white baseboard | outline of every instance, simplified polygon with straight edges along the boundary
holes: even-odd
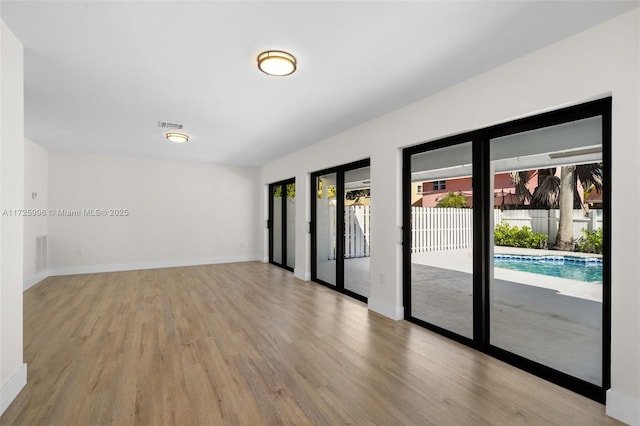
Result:
[[[50,276],[49,271],[47,270],[39,274],[24,279],[23,284],[23,291],[25,291],[31,287],[37,284],[41,281]]]
[[[368,308],[373,311],[392,319],[396,320],[400,320],[404,319],[404,309],[402,306],[398,307],[390,304],[386,302],[370,298],[368,300]]]
[[[187,259],[158,261],[135,262],[127,263],[75,266],[49,268],[49,276],[72,275],[92,273],[113,272],[150,269],[155,269],[173,267],[193,266],[213,264],[230,263],[257,261],[261,259],[259,256],[238,256],[234,257],[206,258]]]
[[[294,275],[295,277],[304,281],[309,281],[311,280],[311,276],[310,272],[305,271],[305,270],[294,268]]]
[[[266,257],[263,258],[263,263],[269,263],[269,257],[268,256]]]
[[[22,364],[0,388],[0,415],[2,415],[27,383],[27,364]]]
[[[609,389],[606,394],[606,414],[611,417],[628,424],[634,426],[640,425],[640,400],[635,399],[627,395],[619,393],[612,389]]]

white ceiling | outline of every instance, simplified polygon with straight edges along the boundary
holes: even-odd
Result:
[[[426,1],[324,2],[113,1],[1,1],[1,17],[25,46],[25,133],[32,141],[54,150],[208,162],[250,166],[259,165],[398,108],[638,6],[638,1]],[[256,69],[256,55],[266,49],[287,50],[298,58],[298,71],[290,77],[267,77]],[[157,121],[181,123],[192,141],[180,146],[166,141]]]

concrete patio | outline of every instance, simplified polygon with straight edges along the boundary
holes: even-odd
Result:
[[[504,269],[495,268],[494,275],[490,338],[491,344],[597,385],[602,383],[602,284],[592,283]],[[413,254],[412,259],[412,316],[468,337],[472,336],[472,254],[470,249]],[[368,297],[369,293],[369,258],[345,259],[345,288]],[[335,271],[335,261],[318,262],[318,277],[331,277],[331,271]],[[496,252],[506,252],[515,253],[511,248],[496,247]],[[537,255],[547,254],[536,250]],[[558,251],[550,254],[559,255]]]

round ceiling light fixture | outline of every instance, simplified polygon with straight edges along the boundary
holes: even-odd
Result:
[[[265,51],[259,54],[257,58],[258,64],[258,68],[264,73],[271,76],[286,76],[295,72],[297,67],[297,62],[295,57],[287,52],[275,50],[268,50],[270,51]]]
[[[165,134],[165,135],[168,140],[175,143],[184,143],[188,142],[189,138],[190,137],[186,134],[178,132],[169,132]]]

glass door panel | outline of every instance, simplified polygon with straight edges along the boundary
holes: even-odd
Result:
[[[269,185],[269,262],[292,271],[295,266],[295,180],[294,178],[274,183]]]
[[[272,226],[272,236],[273,240],[272,251],[272,262],[279,264],[282,264],[283,239],[282,238],[282,195],[283,185],[274,185],[272,188],[272,198],[273,214],[271,222]]]
[[[346,171],[344,177],[344,289],[365,297],[369,297],[369,277],[370,241],[370,212],[371,208],[370,179],[370,166],[357,169]]]
[[[490,284],[490,344],[596,385],[603,386],[602,368],[603,280],[602,269],[603,213],[602,117],[594,117],[498,138],[491,140],[490,151],[494,207],[492,273]]]
[[[411,156],[411,186],[422,190],[411,201],[411,229],[410,282],[411,302],[410,311],[412,317],[467,338],[473,338],[473,208],[472,169],[472,142],[417,153]]]
[[[296,187],[295,183],[290,183],[286,185],[286,262],[286,266],[292,269],[295,267],[295,231],[296,209]]]
[[[316,278],[327,284],[334,286],[336,285],[336,248],[337,214],[337,173],[330,173],[316,178],[315,187],[316,195],[316,228],[315,232],[316,238]]]

